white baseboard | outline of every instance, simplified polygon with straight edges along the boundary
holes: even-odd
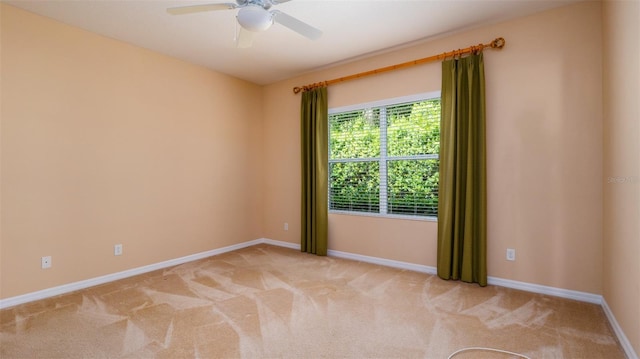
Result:
[[[263,239],[258,239],[250,241],[182,257],[169,260],[145,266],[135,268],[102,276],[49,288],[42,290],[4,299],[0,299],[0,309],[6,308],[33,301],[47,298],[102,284],[121,279],[177,265],[196,260],[220,254],[251,246],[262,243],[264,243]]]
[[[46,298],[125,278],[152,271],[240,249],[259,244],[266,244],[300,250],[300,244],[281,241],[265,238],[258,239],[199,253],[106,275],[46,289],[0,300],[0,309],[9,307],[28,302]],[[597,304],[603,304],[602,296],[594,294],[540,285],[493,277],[488,277],[488,284],[565,298]],[[334,250],[328,250],[328,255],[333,257],[353,260],[429,274],[436,274],[435,267],[369,256]]]
[[[260,243],[263,243],[281,247],[284,247],[292,249],[299,250],[301,249],[301,245],[298,243],[293,243],[275,240],[272,239],[262,238]]]
[[[414,271],[422,273],[436,275],[436,268],[434,267],[423,265],[405,262],[375,257],[368,256],[333,250],[328,250],[328,255],[333,257],[358,261],[374,264],[390,267],[401,269]]]
[[[0,309],[6,308],[25,303],[71,292],[148,272],[173,266],[259,244],[266,244],[300,250],[300,244],[293,243],[264,238],[258,239],[195,254],[182,257],[128,270],[46,289],[0,300]],[[619,340],[629,359],[639,359],[607,304],[601,295],[558,288],[493,277],[488,277],[488,283],[493,285],[581,301],[601,305]],[[328,250],[328,255],[333,257],[359,261],[363,262],[435,275],[437,271],[435,267],[393,260],[334,250]]]
[[[602,296],[594,294],[553,287],[493,277],[488,277],[488,284],[536,293],[543,294],[586,302],[596,304],[602,304]],[[347,259],[386,266],[401,269],[410,270],[423,273],[436,275],[437,271],[435,267],[375,257],[334,250],[328,250],[328,255],[333,257]],[[300,250],[300,245],[296,244],[269,239],[263,239],[263,243]]]
[[[607,303],[603,297],[602,303],[602,307],[614,331],[617,336],[620,343],[628,359],[639,359],[637,354],[628,339],[619,325],[613,313]]]
[[[488,277],[488,284],[526,291],[569,299],[596,304],[602,304],[602,296],[600,295],[590,293],[571,290],[548,286],[541,285],[494,277]]]
[[[353,260],[390,267],[409,270],[429,274],[436,274],[436,268],[434,267],[393,260],[376,257],[367,256],[353,253],[334,250],[328,250],[327,255],[331,257]],[[298,250],[302,249],[301,248],[300,244],[293,243],[263,238],[262,243]]]

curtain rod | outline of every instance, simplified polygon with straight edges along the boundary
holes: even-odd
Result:
[[[505,44],[505,39],[501,37],[495,39],[491,42],[486,44],[481,44],[465,48],[443,53],[420,59],[398,64],[376,69],[321,82],[311,84],[300,87],[294,87],[293,90],[294,94],[298,94],[299,92],[312,90],[319,87],[323,87],[338,83],[356,79],[371,75],[392,71],[393,70],[405,68],[450,57],[458,57],[467,54],[481,51],[485,48],[502,49]]]

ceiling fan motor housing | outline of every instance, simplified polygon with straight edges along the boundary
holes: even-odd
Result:
[[[261,6],[253,5],[250,5],[243,7],[239,10],[237,15],[237,19],[241,26],[249,31],[258,32],[266,30],[273,24],[273,15],[268,11]]]

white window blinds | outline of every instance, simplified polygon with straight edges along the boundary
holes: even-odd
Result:
[[[430,98],[422,100],[398,103],[338,112],[331,111],[329,117],[329,210],[336,211],[374,213],[384,215],[400,215],[437,217],[438,167],[440,107],[440,98]]]

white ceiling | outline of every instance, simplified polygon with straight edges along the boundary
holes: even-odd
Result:
[[[235,48],[236,9],[175,16],[165,12],[170,7],[214,3],[235,2],[231,0],[194,1],[190,0],[167,1],[149,0],[3,0],[5,3],[103,35],[207,67],[211,69],[259,84],[269,84],[322,67],[432,38],[437,36],[525,15],[568,4],[577,0],[440,0],[294,0],[273,7],[323,31],[322,37],[314,42],[278,24],[265,31],[255,35],[252,48]]]

